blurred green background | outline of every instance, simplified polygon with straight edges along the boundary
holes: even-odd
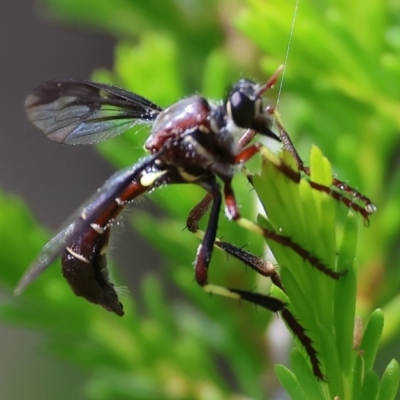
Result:
[[[200,398],[204,399],[279,398],[279,385],[273,376],[271,353],[265,332],[272,316],[248,306],[206,295],[193,283],[192,266],[197,240],[184,231],[185,215],[201,196],[201,191],[193,187],[165,188],[151,196],[151,200],[134,211],[127,219],[163,256],[144,262],[138,252],[130,261],[141,278],[119,279],[120,284],[133,288],[132,298],[123,299],[128,315],[120,319],[74,297],[54,266],[18,299],[12,297],[11,292],[21,274],[50,235],[38,225],[21,199],[3,193],[1,197],[0,236],[3,250],[0,254],[2,297],[0,316],[3,323],[35,330],[58,363],[72,362],[83,373],[73,398],[108,399]],[[336,175],[372,198],[378,209],[368,228],[360,228],[357,262],[359,277],[357,314],[365,317],[378,306],[385,312],[385,323],[377,369],[379,373],[391,357],[399,358],[400,312],[399,236],[400,232],[399,130],[400,126],[400,4],[395,1],[346,2],[339,0],[322,1],[302,0],[299,5],[285,72],[279,108],[286,126],[302,155],[307,156],[312,143],[316,143],[330,160]],[[97,68],[92,79],[108,81],[141,94],[164,107],[187,94],[196,92],[221,99],[227,86],[242,76],[265,80],[285,59],[295,5],[293,1],[219,0],[164,1],[106,0],[48,0],[35,3],[42,24],[57,22],[62,29],[74,30],[78,47],[80,33],[89,30],[104,39],[105,51],[111,52],[113,45],[106,35],[116,38],[113,68]],[[116,168],[135,162],[143,154],[142,145],[148,132],[139,130],[99,145],[98,149]],[[261,286],[254,275],[232,260],[217,253],[212,280],[248,287]],[[240,246],[251,242],[250,250],[263,255],[262,240],[223,221],[220,228],[224,238]],[[245,214],[252,214],[246,183],[239,179],[240,195]],[[55,204],[64,196],[61,186],[47,192],[45,198]],[[74,73],[59,69],[42,80],[64,75],[73,77]],[[19,140],[37,141],[32,127]],[[40,163],[39,154],[29,154],[29,162]],[[89,195],[101,184],[101,180],[86,190]],[[39,379],[51,382],[51,370]],[[82,151],[74,148],[67,155],[72,158]],[[66,376],[77,370],[66,365]],[[31,383],[31,398],[35,398],[35,383]],[[152,274],[155,270],[155,262],[164,268]],[[117,243],[114,254],[125,245]],[[156,224],[153,215],[155,211],[160,217]],[[18,376],[18,364],[11,367]],[[24,164],[24,158],[13,162]],[[9,106],[2,101],[2,110]],[[89,160],[84,168],[91,168]]]

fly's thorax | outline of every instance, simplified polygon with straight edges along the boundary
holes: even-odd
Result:
[[[211,109],[207,100],[199,96],[192,96],[179,101],[166,109],[159,114],[155,121],[150,134],[145,144],[145,149],[153,153],[159,150],[168,142],[175,141],[193,131],[199,129],[199,130],[208,131],[211,129],[209,122],[209,118]]]

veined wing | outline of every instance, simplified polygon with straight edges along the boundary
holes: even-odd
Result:
[[[65,79],[47,81],[36,88],[25,100],[25,109],[29,120],[43,132],[49,139],[58,143],[69,144],[89,144],[100,141],[119,135],[138,123],[151,123],[163,109],[159,106],[140,96],[115,86],[83,80]]]

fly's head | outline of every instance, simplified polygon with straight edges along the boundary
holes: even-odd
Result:
[[[278,140],[280,139],[271,131],[273,121],[271,115],[267,112],[265,102],[262,95],[265,90],[265,85],[261,86],[253,81],[248,79],[240,79],[237,83],[232,86],[229,91],[224,103],[227,115],[236,126],[243,129],[251,129],[262,135]]]

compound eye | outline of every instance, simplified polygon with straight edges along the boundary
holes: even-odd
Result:
[[[238,91],[234,91],[230,96],[227,105],[227,110],[230,117],[238,127],[243,128],[249,128],[252,126],[255,116],[255,102],[242,92]]]

